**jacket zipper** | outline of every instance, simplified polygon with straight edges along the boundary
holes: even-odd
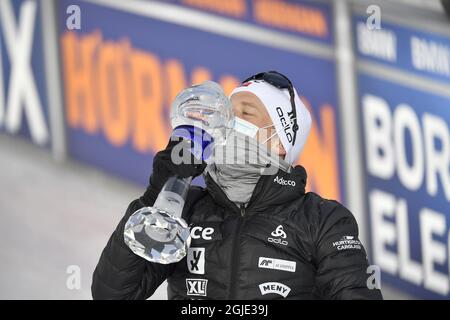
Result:
[[[229,299],[235,298],[235,294],[237,286],[237,269],[239,268],[240,260],[240,254],[239,250],[241,231],[242,233],[243,220],[245,216],[246,210],[245,204],[241,204],[240,209],[240,215],[238,218],[238,227],[235,236],[233,240],[233,246],[232,255],[233,253],[231,269],[230,286]]]

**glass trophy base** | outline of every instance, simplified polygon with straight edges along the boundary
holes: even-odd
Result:
[[[186,256],[190,243],[190,230],[186,222],[180,217],[173,216],[163,210],[151,207],[145,207],[132,214],[125,226],[124,237],[125,242],[134,253],[149,261],[162,264],[168,264],[178,262]]]

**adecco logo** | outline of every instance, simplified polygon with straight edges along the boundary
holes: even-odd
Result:
[[[277,176],[276,177],[273,181],[281,185],[286,185],[293,186],[293,188],[296,184],[295,181],[291,180],[285,180],[281,177]]]

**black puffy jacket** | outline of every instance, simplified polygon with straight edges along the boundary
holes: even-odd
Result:
[[[152,205],[158,193],[149,187],[144,195],[130,204],[125,215],[112,235],[101,256],[93,276],[92,293],[94,299],[144,299],[150,297],[161,283],[168,279],[168,299],[279,299],[381,299],[381,293],[378,289],[369,290],[366,283],[369,276],[367,272],[368,263],[365,251],[358,239],[358,226],[351,212],[336,201],[326,200],[311,192],[305,194],[306,173],[303,167],[297,166],[290,174],[280,171],[276,175],[260,177],[247,208],[239,208],[229,200],[221,189],[210,177],[206,177],[207,188],[191,187],[182,215],[191,226],[192,241],[187,257],[175,264],[165,265],[151,263],[132,253],[123,241],[123,228],[129,216],[140,207]]]

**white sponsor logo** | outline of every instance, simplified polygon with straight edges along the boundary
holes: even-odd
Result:
[[[439,212],[426,207],[408,208],[408,199],[375,188],[369,192],[371,214],[373,247],[373,261],[385,272],[431,292],[445,296],[450,293],[450,270],[441,269],[444,265],[448,264],[450,248],[450,233],[446,219],[448,212]],[[411,230],[407,219],[413,215],[417,216],[418,224],[420,231]],[[412,247],[414,243],[418,245],[417,249],[424,253],[419,261],[412,257]]]
[[[260,284],[259,287],[260,290],[262,295],[264,295],[272,293],[280,295],[282,295],[285,299],[291,290],[289,287],[281,283],[275,282],[265,282],[267,283]]]
[[[204,274],[205,272],[205,248],[190,248],[188,249],[187,260],[186,259],[189,272],[195,274]]]
[[[191,237],[194,239],[199,239],[201,238],[205,240],[212,240],[212,238],[211,236],[214,232],[214,228],[210,227],[204,228],[200,226],[196,226],[191,229]]]
[[[285,185],[294,186],[296,185],[295,181],[291,180],[285,180],[281,177],[277,176],[276,177],[273,181],[281,185]]]
[[[10,0],[0,0],[0,24],[4,34],[4,39],[6,46],[7,55],[11,64],[10,69],[8,92],[6,98],[3,91],[4,90],[2,60],[0,51],[0,127],[4,125],[7,132],[14,134],[20,130],[23,118],[27,119],[31,137],[34,142],[38,144],[43,144],[47,143],[49,139],[49,135],[39,95],[31,65],[33,42],[33,34],[35,27],[35,23],[37,8],[37,2],[33,1],[26,1],[21,4],[18,21],[16,21],[14,11]]]
[[[276,237],[278,238],[274,238],[270,237],[268,239],[269,242],[280,244],[287,246],[288,244],[288,242],[284,240],[279,239],[278,237],[282,237],[280,238],[286,239],[287,237],[286,233],[284,232],[283,227],[284,226],[280,225],[270,234],[274,237]]]
[[[258,266],[259,268],[263,268],[272,269],[290,272],[295,272],[296,270],[296,262],[292,261],[264,257],[260,257],[259,259]]]
[[[450,235],[448,224],[448,205],[436,205],[435,200],[450,202],[450,127],[444,115],[433,113],[431,109],[424,113],[418,112],[420,101],[410,101],[412,105],[403,101],[391,105],[384,97],[367,94],[362,97],[362,106],[365,134],[365,157],[367,161],[367,174],[386,182],[397,181],[402,192],[393,193],[374,187],[368,193],[371,226],[373,262],[380,267],[382,271],[421,288],[446,297],[450,291],[450,269],[446,267],[449,263]],[[413,252],[423,252],[417,257]],[[420,200],[415,196],[420,191]],[[430,204],[437,208],[429,208]]]
[[[397,38],[395,33],[386,29],[374,30],[370,30],[364,22],[359,22],[356,29],[357,35],[357,45],[359,50],[362,54],[393,62],[397,61]]]
[[[333,242],[333,247],[340,251],[343,250],[354,249],[358,249],[359,251],[362,247],[360,240],[354,239],[354,236],[343,236],[339,241]]]
[[[289,131],[291,130],[291,124],[292,120],[287,120],[285,116],[281,107],[277,107],[276,110],[279,117],[280,122],[282,126],[288,142],[292,142],[293,137]]]
[[[287,236],[285,232],[284,233],[283,227],[284,226],[280,225],[271,233],[272,236],[277,237],[282,237],[284,240]]]
[[[411,50],[412,63],[415,68],[419,70],[423,70],[428,71],[432,73],[440,74],[446,76],[450,76],[450,47],[445,45],[444,43],[437,42],[422,38],[414,37],[414,36],[410,38]]]
[[[208,280],[206,279],[186,279],[186,281],[187,295],[200,296],[206,296],[207,294],[207,286]]]
[[[423,196],[440,197],[439,193],[443,191],[442,199],[450,200],[450,175],[449,171],[450,145],[450,133],[448,120],[443,117],[428,112],[418,115],[417,106],[412,106],[405,103],[390,106],[384,98],[366,94],[362,99],[364,119],[367,167],[368,174],[386,181],[396,179],[406,191],[415,192],[423,188]]]

